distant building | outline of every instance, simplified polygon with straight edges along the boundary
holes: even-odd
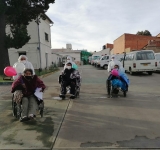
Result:
[[[66,49],[68,50],[72,50],[72,44],[66,44]]]
[[[106,47],[107,48],[113,49],[113,44],[108,43],[105,45]]]
[[[81,50],[72,50],[72,45],[70,44],[66,44],[66,48],[56,49],[52,49],[52,53],[56,53],[62,56],[63,56],[63,61],[65,57],[66,59],[67,56],[71,56],[74,60],[75,63],[79,65],[81,64]]]
[[[54,62],[55,62],[55,54],[52,54],[51,45],[51,29],[50,29],[53,24],[52,20],[47,16],[46,15],[46,20],[41,19],[39,26],[35,21],[29,22],[31,23],[27,26],[28,32],[31,38],[28,43],[23,46],[23,47],[19,49],[11,48],[8,50],[9,52],[10,65],[12,65],[16,62],[17,62],[19,56],[22,55],[22,54],[27,56],[29,60],[33,65],[35,69],[44,68],[49,67]],[[10,30],[9,27],[6,28],[7,32],[11,31]],[[57,54],[56,56],[59,57]]]
[[[153,37],[155,36],[150,36],[138,35],[125,33],[125,34],[122,35],[115,40],[114,41],[114,45],[113,50],[114,48],[114,54],[120,54],[124,52],[129,52],[133,50],[139,50],[143,48],[144,46],[148,44],[148,41],[153,40],[159,40],[160,38],[157,36]]]
[[[95,55],[103,56],[101,55],[110,55],[111,53],[112,48],[113,50],[113,44],[108,43],[106,44],[101,48],[103,49],[97,52],[96,51],[93,53],[93,57]]]

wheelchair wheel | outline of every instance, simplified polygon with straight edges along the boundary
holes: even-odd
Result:
[[[80,89],[79,87],[76,87],[76,91],[75,96],[77,99],[79,97]]]
[[[17,118],[19,120],[21,116],[21,104],[16,104],[14,101],[14,114],[15,118]]]
[[[17,117],[16,116],[17,112],[16,106],[16,103],[12,101],[12,110],[13,116]]]
[[[75,97],[78,98],[79,96],[79,92],[76,92],[76,93]]]
[[[39,113],[42,118],[43,116],[44,104],[44,102],[41,102],[39,105]]]
[[[124,97],[126,97],[126,91],[124,91],[123,94]]]
[[[112,82],[107,80],[106,83],[106,87],[108,96],[112,95],[111,94],[112,88],[111,83]]]
[[[43,110],[40,110],[40,115],[42,119],[43,116]]]
[[[15,110],[15,106],[16,104],[13,99],[14,97],[14,93],[12,96],[12,113],[14,117],[16,113]]]

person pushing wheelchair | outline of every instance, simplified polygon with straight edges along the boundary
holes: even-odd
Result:
[[[76,91],[76,87],[79,86],[80,86],[80,76],[79,71],[74,69],[73,67],[72,69],[72,62],[67,62],[64,68],[64,69],[59,77],[59,82],[61,85],[61,94],[58,96],[64,99],[67,92],[66,88],[69,86],[70,86],[70,94],[71,94],[70,98],[73,99],[77,96],[75,95]]]

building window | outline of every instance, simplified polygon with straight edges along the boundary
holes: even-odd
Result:
[[[26,55],[26,52],[19,52],[19,54],[18,52],[19,56],[24,55]]]
[[[47,32],[46,34],[45,32],[45,40],[48,41],[49,41],[48,36]]]

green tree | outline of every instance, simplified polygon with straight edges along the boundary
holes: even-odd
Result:
[[[33,20],[34,20],[38,23],[40,23],[40,18],[46,19],[45,18],[45,13],[49,8],[49,4],[55,2],[55,0],[0,0],[0,48],[0,57],[1,55],[0,63],[0,74],[3,74],[3,69],[10,64],[9,63],[8,48],[12,47],[17,49],[20,48],[28,42],[30,38],[27,31],[27,25]],[[10,25],[10,30],[11,32],[6,34],[5,29],[6,29],[6,25]]]
[[[147,30],[143,31],[139,31],[135,34],[140,35],[152,36],[150,32]]]

